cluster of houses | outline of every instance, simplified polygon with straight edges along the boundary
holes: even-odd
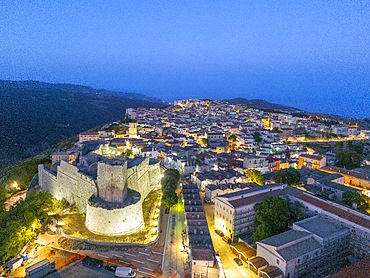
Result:
[[[312,118],[280,112],[266,112],[241,105],[235,105],[221,101],[199,100],[180,100],[165,108],[135,109],[126,109],[126,118],[130,121],[110,123],[95,131],[80,133],[79,142],[102,140],[106,141],[106,155],[114,157],[125,156],[140,156],[158,159],[163,167],[177,170],[186,177],[191,185],[184,185],[183,190],[189,245],[193,262],[193,277],[217,277],[210,274],[219,272],[199,192],[204,192],[207,201],[214,203],[214,225],[232,239],[250,231],[254,220],[254,205],[269,196],[280,196],[301,202],[312,217],[304,222],[295,223],[292,230],[285,234],[259,242],[257,246],[257,253],[249,263],[251,269],[264,277],[296,277],[303,276],[314,268],[334,259],[326,253],[335,245],[335,257],[340,256],[343,243],[349,241],[354,242],[357,256],[363,256],[369,252],[369,242],[370,236],[368,224],[363,225],[366,221],[370,222],[367,216],[335,203],[341,200],[344,192],[348,191],[369,194],[370,186],[370,171],[362,169],[348,170],[334,166],[334,161],[330,155],[318,155],[300,144],[306,134],[320,137],[324,134],[361,139],[370,139],[370,131],[360,129],[359,125],[349,125],[337,123],[330,125],[326,119]],[[281,184],[273,184],[276,171],[292,167],[299,170],[304,191]],[[257,170],[263,174],[266,182],[271,184],[261,187],[248,181],[245,172],[251,169]],[[76,159],[77,152],[73,148],[66,152],[59,152],[52,154],[53,163],[63,160],[70,162]],[[324,195],[331,201],[324,201],[316,196]],[[325,233],[326,229],[332,231],[331,235]],[[356,242],[356,237],[364,238]],[[320,224],[318,229],[311,228]]]
[[[302,190],[283,184],[273,184],[239,191],[219,196],[215,200],[214,225],[218,229],[231,238],[235,238],[251,231],[255,216],[254,206],[268,197],[280,197],[303,205],[307,218],[294,223],[291,230],[265,239],[257,242],[256,254],[251,253],[249,257],[239,257],[246,261],[250,270],[262,277],[276,278],[281,277],[320,277],[330,267],[334,268],[342,263],[345,256],[349,254],[358,259],[368,256],[370,252],[370,216],[334,202],[322,199]]]

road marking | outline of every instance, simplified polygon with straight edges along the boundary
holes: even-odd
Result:
[[[151,269],[146,267],[142,267],[140,268],[153,272],[155,271]]]
[[[155,260],[149,259],[146,260],[148,261],[156,263],[158,263],[160,262]]]
[[[131,264],[131,263],[123,260],[119,260],[119,262],[126,264]]]
[[[123,256],[117,254],[114,254],[112,255],[120,258],[123,258]]]
[[[105,256],[105,255],[98,254],[99,257],[109,258],[109,256]]]
[[[152,277],[155,275],[153,273],[149,273],[141,270],[139,269],[138,268],[137,272],[147,275],[151,275],[149,276]]]
[[[138,252],[138,253],[143,255],[150,256],[150,254],[142,252]]]
[[[155,254],[163,256],[163,253],[158,252],[154,251],[151,252],[154,254]]]
[[[145,262],[140,261],[133,259],[133,261],[138,263],[145,264]]]
[[[129,253],[127,253],[126,252],[123,254],[130,256],[135,257],[137,256]]]

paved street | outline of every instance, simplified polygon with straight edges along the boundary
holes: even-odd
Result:
[[[173,274],[176,270],[180,277],[184,277],[184,263],[185,257],[183,252],[179,252],[182,244],[182,232],[185,228],[184,208],[183,204],[180,200],[178,204],[171,208],[169,220],[167,230],[167,234],[164,255],[163,276],[166,277]]]
[[[13,206],[16,206],[17,202],[26,198],[26,190],[22,190],[24,191],[20,191],[15,194],[7,200],[4,202],[5,206],[5,210],[9,211],[8,210]]]
[[[228,278],[238,277],[255,278],[259,277],[256,275],[247,268],[247,264],[243,262],[243,266],[238,266],[233,259],[237,257],[231,250],[229,244],[223,241],[222,238],[215,233],[213,214],[214,212],[214,204],[209,204],[203,203],[203,207],[206,214],[207,221],[215,251],[219,253],[221,262],[223,267],[223,274],[221,270],[220,276]],[[203,192],[201,195],[202,199],[204,196]]]

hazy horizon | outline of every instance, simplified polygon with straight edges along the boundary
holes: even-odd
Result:
[[[66,83],[79,84],[101,89],[140,93],[166,100],[193,98],[228,99],[238,97],[250,99],[261,99],[306,110],[359,118],[370,117],[370,1],[329,0],[323,1],[238,1],[232,2],[172,1],[167,3],[147,1],[47,1],[15,1],[5,0],[0,5],[0,35],[2,39],[0,46],[0,79],[17,80],[34,80],[55,83]]]

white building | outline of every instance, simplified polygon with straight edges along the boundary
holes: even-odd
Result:
[[[219,196],[215,198],[215,205],[214,224],[216,229],[223,231],[223,233],[231,238],[238,236],[249,231],[253,227],[255,213],[253,208],[255,204],[264,200],[267,196],[274,197],[279,196],[283,194],[282,190],[287,185],[281,184],[275,185],[267,185],[249,189],[242,190]]]
[[[265,239],[257,243],[257,256],[263,257],[271,266],[279,267],[283,272],[285,277],[305,277],[308,275],[314,275],[314,271],[323,265],[327,265],[339,262],[347,251],[348,247],[349,230],[318,216],[314,216],[300,221],[293,224],[293,229]]]
[[[268,172],[268,161],[266,157],[263,157],[251,155],[248,155],[244,157],[243,166],[243,168],[248,170],[251,169],[257,170],[264,174]]]

